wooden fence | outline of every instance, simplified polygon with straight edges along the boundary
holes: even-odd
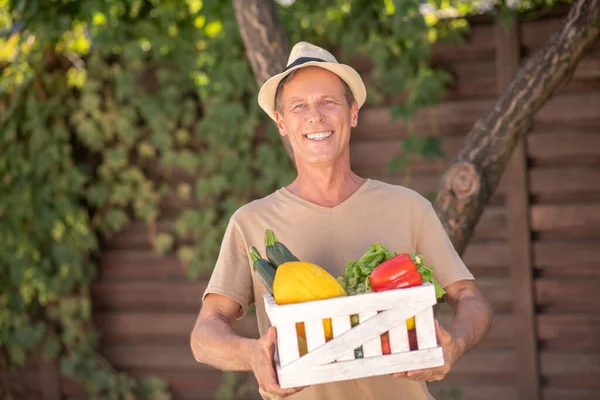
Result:
[[[480,221],[463,258],[491,301],[496,314],[493,328],[486,339],[455,365],[447,380],[429,386],[437,399],[501,399],[588,400],[600,398],[600,304],[595,295],[600,287],[600,40],[580,63],[572,77],[538,113],[528,137],[519,144],[498,189]],[[151,250],[145,225],[134,222],[107,246],[102,258],[99,279],[93,288],[96,322],[103,336],[101,351],[117,368],[137,376],[156,374],[168,380],[176,400],[212,399],[223,375],[218,371],[195,362],[189,348],[189,336],[199,308],[207,277],[191,282],[174,255],[159,256]],[[351,150],[353,167],[361,175],[406,185],[424,194],[436,191],[444,166],[461,147],[466,134],[477,119],[489,111],[523,59],[539,47],[561,21],[560,15],[522,23],[507,34],[490,21],[474,24],[468,43],[456,46],[435,46],[433,63],[452,72],[456,81],[447,91],[443,102],[430,110],[421,110],[414,121],[416,130],[443,138],[446,157],[438,161],[418,160],[411,165],[410,178],[385,173],[388,161],[401,151],[400,141],[406,134],[406,126],[401,121],[390,121],[388,105],[364,108],[353,136]],[[30,367],[16,378],[34,397],[46,399],[84,399],[81,390],[68,379],[59,377],[55,365],[32,362]],[[235,330],[247,336],[256,336],[256,324],[250,317],[241,320]],[[171,208],[159,227],[172,230],[176,212]],[[447,324],[452,315],[443,307],[438,312],[443,324]],[[368,75],[368,64],[358,66]]]
[[[464,257],[496,311],[493,328],[487,338],[460,361],[444,382],[429,385],[436,398],[485,399],[600,399],[600,307],[594,296],[600,286],[600,142],[600,43],[597,42],[575,71],[571,80],[561,88],[537,115],[530,133],[518,146],[495,195],[480,221]],[[407,185],[424,194],[436,191],[445,165],[462,147],[465,135],[477,119],[491,109],[498,94],[507,86],[521,61],[541,45],[560,22],[556,17],[522,24],[508,33],[489,23],[474,27],[469,43],[459,47],[437,47],[434,62],[453,72],[457,83],[448,91],[445,101],[432,110],[422,111],[414,124],[419,131],[443,137],[446,157],[443,163],[420,161],[413,164],[409,179],[385,175],[385,166],[400,151],[399,139],[406,134],[406,128],[401,122],[389,122],[387,107],[367,109],[361,114],[352,149],[353,162],[360,174]],[[452,314],[442,309],[440,319],[448,325]]]

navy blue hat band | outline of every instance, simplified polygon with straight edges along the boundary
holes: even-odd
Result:
[[[309,62],[313,61],[318,62],[325,62],[327,61],[319,58],[307,57],[301,57],[297,59],[292,63],[285,68],[283,72],[284,72],[296,66]]]

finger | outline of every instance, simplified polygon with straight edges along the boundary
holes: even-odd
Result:
[[[417,370],[409,371],[407,374],[407,378],[412,380],[416,380],[435,381],[443,379],[445,377],[446,373],[443,367],[435,367],[437,368],[432,368]]]
[[[427,381],[430,379],[431,375],[427,374],[411,374],[413,375],[408,375],[408,379],[416,381]]]
[[[277,337],[277,332],[275,327],[271,327],[268,329],[267,336],[267,344],[270,345],[274,344]]]
[[[436,369],[419,369],[421,370],[416,370],[408,371],[406,376],[410,379],[423,379],[430,376],[435,375],[436,371]]]
[[[435,375],[430,377],[426,380],[429,382],[432,382],[439,381],[445,378],[444,377],[443,375]]]
[[[272,384],[268,385],[265,385],[265,391],[273,395],[284,397],[286,397],[294,394],[304,389],[304,387],[298,388],[288,388],[284,389],[282,388],[277,384]]]
[[[405,378],[407,377],[407,373],[405,370],[404,372],[394,373],[393,376],[395,378]]]
[[[293,394],[297,393],[303,390],[307,387],[309,386],[303,386],[301,387],[297,387],[291,388],[288,390],[293,390],[293,393],[290,394]]]
[[[275,350],[275,343],[277,335],[276,330],[276,328],[272,327],[270,327],[267,332],[267,334],[262,338],[262,346],[263,350],[267,352],[272,361]]]

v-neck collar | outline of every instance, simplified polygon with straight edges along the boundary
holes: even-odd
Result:
[[[333,214],[340,209],[347,206],[350,203],[370,186],[373,180],[366,178],[365,182],[347,198],[340,203],[332,207],[323,206],[312,202],[305,199],[295,194],[285,187],[283,187],[278,190],[281,194],[287,198],[302,204],[318,212],[329,214]]]

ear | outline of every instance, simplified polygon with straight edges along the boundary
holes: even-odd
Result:
[[[286,136],[287,134],[283,121],[283,116],[277,111],[275,111],[276,122],[279,132],[281,136]]]
[[[351,127],[354,128],[357,126],[358,120],[358,104],[355,100],[351,108]]]

